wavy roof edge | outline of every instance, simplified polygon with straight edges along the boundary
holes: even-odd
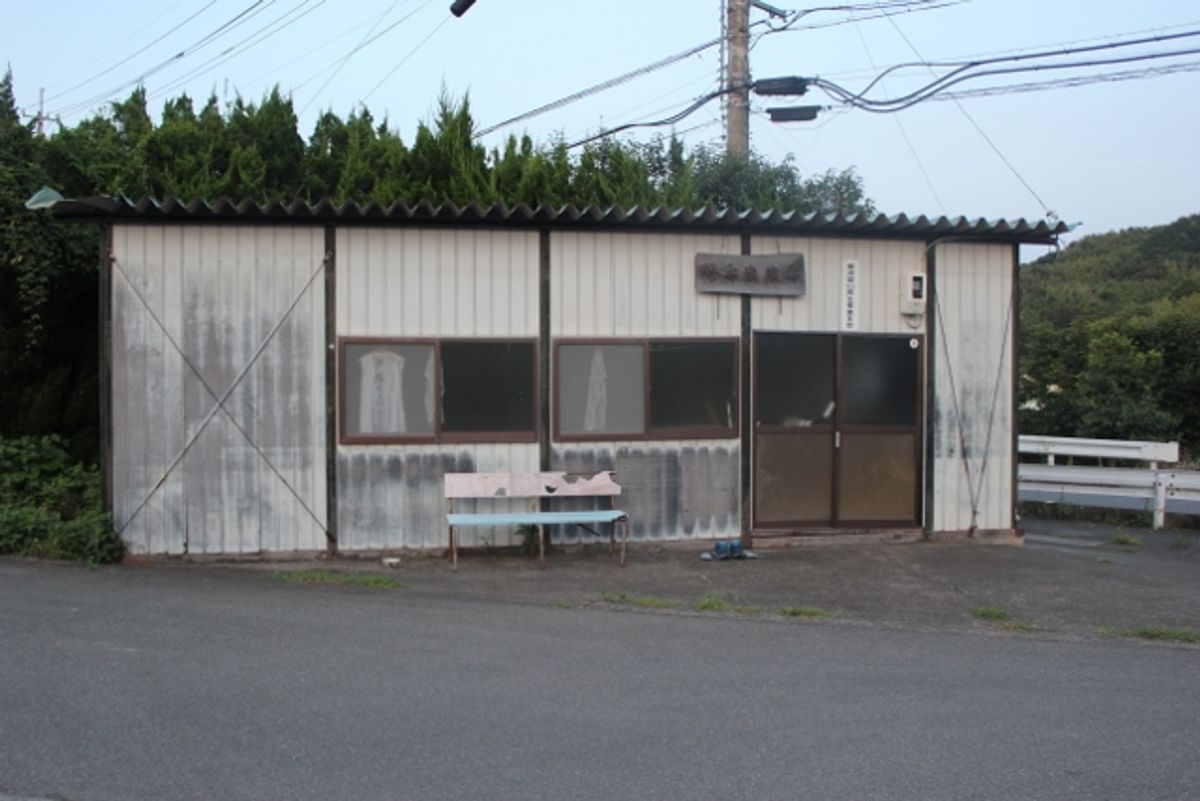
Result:
[[[735,229],[739,231],[933,239],[952,237],[993,241],[1048,243],[1069,230],[1064,223],[993,220],[966,217],[850,214],[743,210],[707,206],[698,209],[634,206],[629,208],[565,205],[561,207],[470,203],[460,206],[450,202],[434,204],[425,199],[413,205],[397,202],[386,206],[376,201],[335,203],[326,198],[313,204],[303,200],[258,203],[249,199],[236,202],[224,197],[215,201],[97,196],[59,201],[51,207],[56,218],[101,221],[133,218],[160,221],[318,222],[333,221],[348,223],[422,223],[497,226],[547,226],[677,229]]]

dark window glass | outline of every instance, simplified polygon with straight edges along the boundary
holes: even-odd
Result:
[[[761,425],[802,427],[833,424],[835,408],[835,377],[836,337],[832,335],[806,334],[758,334],[756,338],[756,422]]]
[[[591,434],[614,435],[641,435],[645,432],[644,391],[644,347],[640,344],[573,344],[559,346],[557,356],[557,383],[559,403],[559,431],[564,434],[582,436]]]
[[[908,426],[917,424],[917,386],[921,351],[917,346],[918,340],[905,337],[848,336],[843,339],[843,392],[844,414],[841,422],[852,425],[885,425]]]
[[[375,438],[416,437],[432,437],[435,429],[435,368],[434,348],[433,344],[347,344],[343,351],[345,366],[345,431],[348,435]]]
[[[659,341],[650,343],[650,426],[654,429],[685,429],[734,430],[736,415],[736,343],[705,341]]]
[[[444,342],[441,347],[442,373],[442,430],[448,432],[534,433],[535,386],[534,381],[535,354],[533,343],[479,342]]]

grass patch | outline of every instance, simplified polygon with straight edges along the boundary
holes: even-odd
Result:
[[[1036,631],[1037,627],[1035,625],[1020,621],[1010,620],[998,623],[998,627],[1004,630],[1012,632],[1025,633]]]
[[[315,570],[283,571],[275,571],[270,575],[279,580],[298,584],[321,585],[334,585],[364,587],[379,589],[396,589],[402,586],[399,581],[388,576],[366,573],[343,572],[328,570]]]
[[[764,607],[739,605],[728,600],[721,593],[709,593],[701,599],[696,608],[700,611],[722,613],[747,614],[760,614],[765,611]]]
[[[1142,639],[1152,641],[1185,643],[1190,644],[1200,644],[1200,631],[1190,628],[1174,628],[1145,626],[1131,629],[1119,629],[1107,628],[1101,629],[1101,633],[1107,636]]]
[[[1112,544],[1127,548],[1140,548],[1142,545],[1142,541],[1122,531],[1118,531],[1111,540]]]
[[[616,605],[631,606],[643,608],[660,609],[672,608],[678,606],[676,602],[654,596],[639,596],[626,592],[608,593],[601,596],[605,602]]]
[[[1105,564],[1114,564],[1114,562],[1111,558],[1107,557],[1097,557],[1096,560],[1098,563]]]
[[[972,615],[975,619],[994,622],[1002,622],[1011,620],[1011,615],[1005,610],[999,607],[985,606],[981,606],[972,610]]]
[[[810,620],[831,619],[837,617],[836,613],[825,610],[818,607],[808,606],[798,606],[796,607],[788,607],[781,610],[781,614],[786,617],[805,619]]]
[[[1192,542],[1190,538],[1186,536],[1179,536],[1168,545],[1169,549],[1173,551],[1181,551],[1188,550],[1191,546]]]

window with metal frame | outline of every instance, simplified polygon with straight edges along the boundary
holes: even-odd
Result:
[[[339,368],[339,407],[340,439],[343,444],[408,444],[442,442],[536,442],[537,354],[532,340],[428,340],[365,338],[340,339]]]
[[[738,408],[737,339],[669,339],[621,340],[562,340],[557,343],[555,353],[555,440],[562,441],[727,438],[737,437]]]

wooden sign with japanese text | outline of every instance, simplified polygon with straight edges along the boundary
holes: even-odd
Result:
[[[803,253],[785,253],[761,255],[742,255],[698,253],[695,258],[695,287],[698,292],[774,296],[803,297],[806,291],[806,279]]]

